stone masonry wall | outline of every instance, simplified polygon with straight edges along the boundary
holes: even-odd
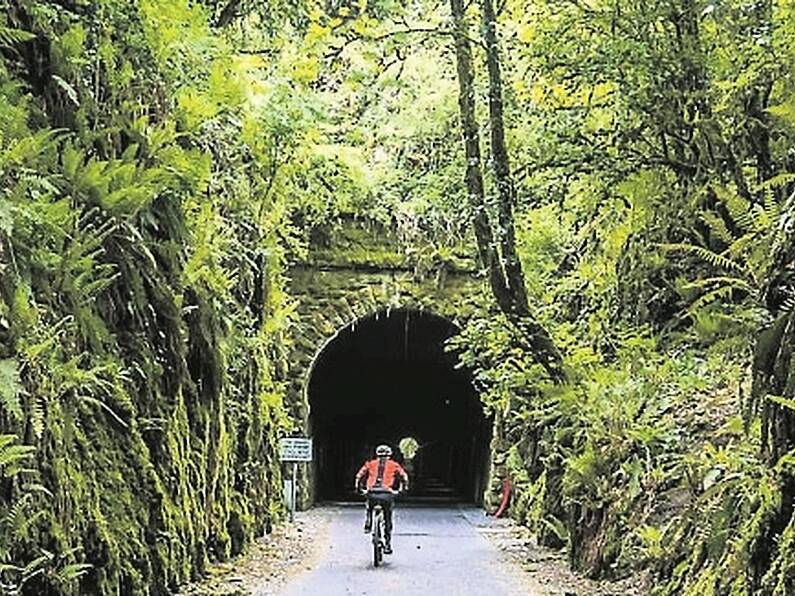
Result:
[[[393,232],[370,222],[348,221],[331,230],[321,230],[314,238],[307,258],[291,270],[291,292],[296,301],[296,321],[290,365],[288,400],[293,419],[301,421],[302,433],[311,434],[306,388],[315,358],[338,331],[360,319],[378,312],[401,308],[429,311],[459,325],[478,310],[485,280],[478,276],[473,262],[465,257],[448,258],[444,261],[430,259],[418,260],[416,255],[403,250]],[[306,507],[313,502],[312,475],[311,467],[303,468],[299,491],[299,506]]]

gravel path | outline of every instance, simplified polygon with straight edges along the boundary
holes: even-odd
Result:
[[[295,523],[280,525],[269,535],[256,542],[247,553],[231,563],[215,564],[209,570],[206,578],[200,582],[183,587],[178,594],[188,596],[249,596],[253,594],[259,596],[278,594],[289,579],[302,572],[312,569],[325,549],[329,535],[328,528],[335,511],[325,508],[316,508],[309,511],[297,513]]]

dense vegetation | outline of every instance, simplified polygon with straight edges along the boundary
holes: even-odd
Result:
[[[18,0],[0,5],[0,531],[0,580],[5,591],[35,593],[164,593],[201,572],[208,560],[235,554],[281,514],[273,441],[291,422],[284,394],[292,312],[285,274],[291,259],[302,254],[312,228],[348,214],[393,225],[422,274],[442,265],[463,249],[479,256],[484,270],[483,316],[472,319],[453,346],[478,377],[486,406],[496,417],[495,479],[510,473],[517,490],[511,513],[548,543],[568,547],[572,564],[596,577],[649,570],[658,594],[795,594],[795,372],[790,368],[795,329],[792,261],[795,256],[795,4],[791,1],[596,0],[473,2],[182,0]]]
[[[279,469],[273,450],[277,427],[287,424],[281,387],[287,307],[283,290],[289,179],[274,183],[274,145],[296,143],[277,73],[266,79],[256,61],[235,55],[230,45],[210,30],[208,11],[198,5],[160,2],[12,3],[0,17],[0,121],[0,399],[0,459],[1,487],[0,576],[5,594],[23,586],[28,593],[165,593],[199,573],[209,558],[229,557],[272,524],[281,512]],[[263,88],[255,98],[248,89]]]

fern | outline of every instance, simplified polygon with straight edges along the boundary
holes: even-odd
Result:
[[[40,554],[24,564],[9,562],[9,556],[14,544],[30,540],[33,530],[42,518],[46,516],[46,509],[36,506],[36,496],[51,496],[47,489],[35,483],[24,483],[20,485],[21,493],[0,508],[0,577],[0,589],[3,594],[19,594],[26,584],[36,577],[51,570],[56,558],[52,553],[42,550]],[[0,480],[15,477],[25,472],[32,472],[27,467],[35,451],[35,447],[17,444],[15,435],[0,435]],[[78,564],[65,565],[61,570],[53,570],[56,577],[63,577],[64,583],[72,581],[85,571],[85,566]]]
[[[727,285],[742,290],[750,292],[754,291],[755,287],[753,286],[744,279],[738,277],[722,276],[713,276],[715,277],[701,278],[687,283],[682,286],[682,290],[706,290],[712,288],[717,285]]]
[[[0,476],[8,477],[12,477],[24,470],[23,464],[27,462],[35,451],[34,447],[15,444],[17,437],[14,435],[0,435]]]
[[[765,192],[765,200],[763,208],[764,217],[764,221],[760,222],[759,231],[765,232],[775,226],[781,216],[782,211],[780,203],[777,200],[771,188]]]
[[[779,308],[780,314],[789,314],[795,310],[795,292],[788,291],[784,300]]]
[[[701,309],[710,304],[721,301],[725,301],[731,298],[735,290],[743,285],[727,284],[706,292],[697,298],[688,308],[688,313],[694,314],[700,311]]]
[[[760,183],[757,187],[761,190],[772,190],[785,187],[795,182],[795,173],[786,172],[774,176],[767,180]]]
[[[731,255],[735,259],[740,259],[755,247],[759,241],[758,237],[754,234],[748,233],[741,236],[733,241],[727,249],[726,252]]]
[[[739,234],[732,234],[721,217],[708,210],[699,217],[709,228],[712,233],[726,244],[727,248],[719,253],[707,247],[684,243],[660,245],[666,251],[691,255],[714,268],[724,271],[729,275],[714,275],[704,278],[698,278],[682,285],[682,291],[696,291],[700,293],[687,308],[688,315],[697,315],[701,309],[713,304],[731,302],[739,290],[755,298],[760,294],[767,271],[773,262],[773,256],[785,235],[783,222],[789,210],[789,204],[783,208],[774,195],[774,188],[792,180],[789,176],[779,176],[759,186],[757,190],[763,194],[763,204],[752,203],[730,190],[720,186],[714,191],[728,209],[735,224],[740,230]],[[747,319],[742,315],[738,318],[730,316],[734,321],[743,321]]]
[[[36,37],[33,33],[26,31],[6,26],[7,25],[0,24],[0,47],[5,48],[10,48],[14,46],[31,40]]]
[[[44,129],[33,134],[13,140],[6,149],[0,152],[0,174],[5,169],[15,166],[36,166],[41,156],[53,150],[64,136],[64,131],[59,129]]]
[[[0,520],[0,526],[6,535],[19,539],[28,536],[30,530],[46,513],[42,510],[32,512],[31,507],[33,500],[33,493],[28,492],[24,494],[13,503],[5,517]]]
[[[716,267],[731,271],[735,271],[752,278],[752,275],[744,265],[723,255],[701,246],[683,243],[674,243],[670,244],[660,244],[662,249],[672,252],[680,252],[694,255],[704,261]]]
[[[784,396],[768,395],[768,399],[772,402],[787,409],[795,411],[795,399],[783,397]]]
[[[745,230],[751,230],[755,228],[757,217],[759,213],[758,206],[749,206],[744,212],[733,214],[735,222],[740,229]]]
[[[62,562],[73,558],[79,552],[80,548],[74,548],[66,551],[59,556],[59,566],[53,575],[56,583],[62,586],[68,586],[90,571],[95,566],[85,563],[68,563],[61,566]]]
[[[93,565],[85,563],[74,563],[65,566],[57,571],[55,575],[56,582],[63,585],[72,583],[74,582],[84,575],[94,567]]]
[[[712,234],[717,237],[726,244],[730,244],[734,241],[734,237],[729,230],[723,218],[710,211],[705,211],[701,216],[702,221],[708,226]]]

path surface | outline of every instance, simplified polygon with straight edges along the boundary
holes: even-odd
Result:
[[[339,507],[333,512],[324,549],[312,569],[292,578],[280,593],[285,596],[386,595],[499,596],[531,596],[543,593],[500,556],[500,551],[479,533],[478,526],[489,523],[479,510],[456,507],[413,507],[403,505],[395,511],[394,554],[386,557],[383,565],[377,569],[372,566],[372,553],[369,537],[362,532],[363,507]]]

